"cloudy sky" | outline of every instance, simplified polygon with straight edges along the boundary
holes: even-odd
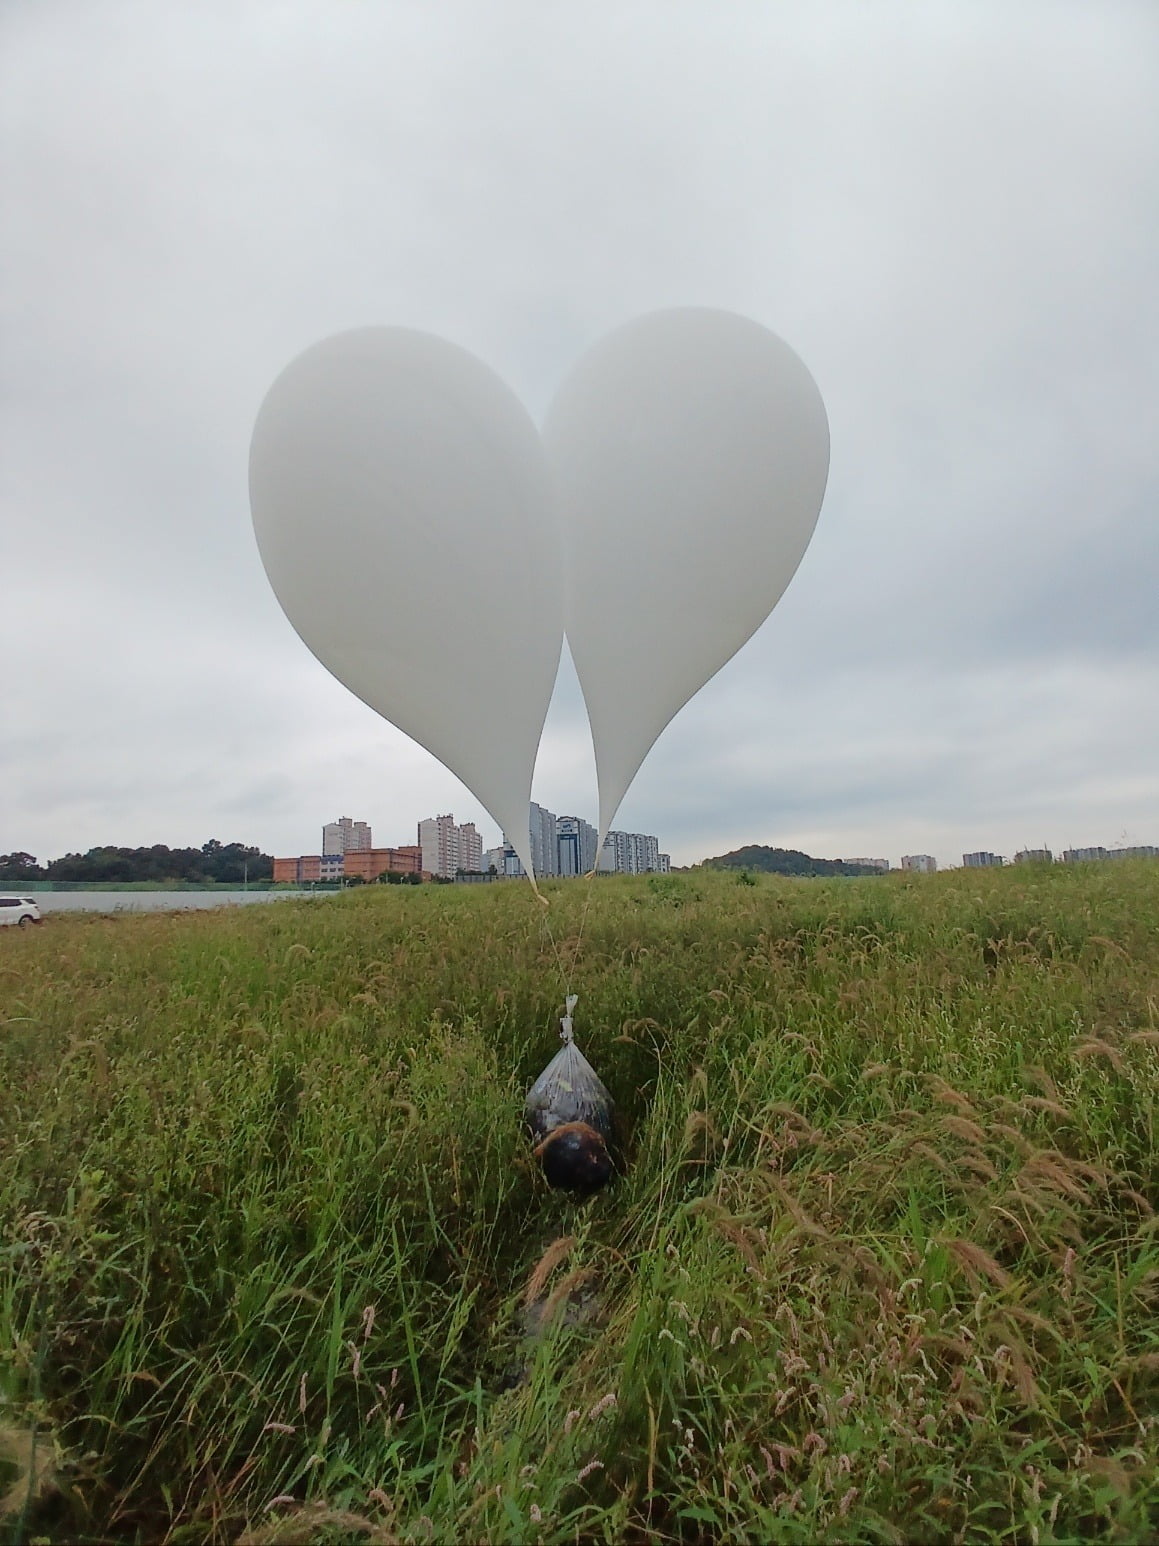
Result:
[[[446,809],[498,832],[460,783],[343,689],[306,651],[281,613],[258,560],[247,505],[247,450],[255,413],[272,379],[303,347],[343,327],[396,322],[452,338],[490,363],[540,421],[566,371],[594,340],[637,313],[685,303],[730,308],[774,328],[804,357],[824,394],[833,437],[830,485],[813,544],[774,616],[664,732],[628,795],[616,825],[656,833],[678,863],[758,841],[841,857],[928,852],[957,863],[964,849],[1159,841],[1159,7],[1124,3],[727,4],[320,0],[5,1],[0,17],[0,629],[5,667],[0,742],[0,847],[48,857],[97,845],[245,840],[277,853],[317,852],[322,822],[342,814],[370,820],[379,843],[413,842],[416,819]],[[579,690],[565,667],[541,749],[534,795],[555,810],[595,815],[594,771]]]

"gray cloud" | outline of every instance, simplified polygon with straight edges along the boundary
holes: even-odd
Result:
[[[249,430],[265,388],[290,357],[327,331],[387,320],[445,333],[491,362],[539,416],[573,360],[599,335],[635,313],[681,302],[726,306],[763,320],[794,343],[823,388],[834,434],[830,489],[813,546],[774,618],[662,736],[621,813],[688,860],[749,839],[893,854],[1040,841],[1158,841],[1159,567],[1159,296],[1159,18],[1150,4],[706,8],[656,0],[599,13],[534,4],[344,7],[317,4],[10,3],[0,21],[0,262],[3,646],[13,671],[5,693],[0,849],[245,837],[280,852],[309,851],[339,807],[398,842],[434,807],[481,815],[454,779],[348,696],[304,652],[270,596],[249,531],[245,474]],[[575,682],[562,685],[541,755],[536,794],[557,809],[594,809],[594,782]]]

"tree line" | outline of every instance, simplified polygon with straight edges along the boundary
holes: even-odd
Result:
[[[223,843],[213,838],[198,848],[170,848],[163,844],[137,848],[106,846],[93,848],[84,853],[68,853],[41,866],[34,855],[21,851],[0,855],[0,886],[10,890],[35,879],[56,882],[155,882],[178,881],[190,884],[237,884],[272,879],[273,859],[256,847],[235,842]]]

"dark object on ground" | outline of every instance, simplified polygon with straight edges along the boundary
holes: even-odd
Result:
[[[601,1189],[611,1178],[615,1168],[608,1150],[614,1127],[614,1105],[606,1088],[571,1039],[568,1025],[563,1046],[529,1091],[525,1105],[525,1119],[532,1136],[539,1141],[534,1152],[550,1185],[586,1197]]]
[[[604,1138],[585,1122],[573,1122],[557,1126],[535,1149],[535,1156],[540,1160],[545,1178],[552,1187],[573,1192],[580,1196],[588,1196],[599,1190],[612,1178],[613,1166]]]
[[[570,1275],[561,1288],[551,1291],[545,1286],[534,1299],[524,1302],[516,1312],[515,1321],[519,1342],[515,1357],[500,1368],[496,1376],[497,1389],[501,1392],[519,1388],[527,1383],[532,1365],[535,1346],[552,1326],[559,1324],[569,1328],[589,1327],[602,1318],[604,1302],[598,1277],[593,1271]]]

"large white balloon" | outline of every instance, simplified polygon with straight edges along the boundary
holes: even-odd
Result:
[[[651,313],[616,330],[589,351],[560,388],[542,432],[560,506],[567,575],[565,628],[587,706],[596,756],[601,837],[609,828],[623,797],[655,739],[685,702],[742,646],[781,598],[810,540],[824,495],[829,461],[829,426],[820,393],[803,363],[781,339],[753,321],[722,311],[693,308]]]
[[[469,353],[436,337],[407,329],[379,327],[338,334],[306,350],[276,379],[259,411],[249,455],[251,507],[260,554],[271,584],[292,625],[321,662],[357,696],[429,750],[466,784],[505,832],[532,874],[528,820],[533,767],[561,651],[560,548],[541,443],[527,412],[498,377]]]

